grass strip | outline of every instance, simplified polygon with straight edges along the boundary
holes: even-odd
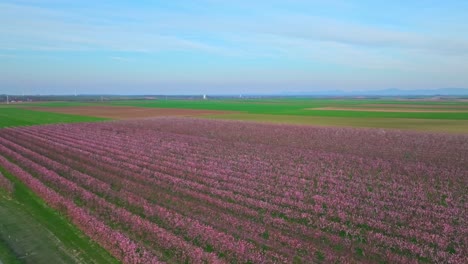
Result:
[[[8,217],[0,217],[0,256],[5,263],[52,263],[50,259],[54,258],[60,263],[120,263],[96,243],[91,240],[78,229],[74,226],[62,215],[48,206],[19,180],[0,166],[0,170],[4,176],[14,183],[15,187],[12,201],[2,197],[0,201],[0,211],[7,212]],[[29,237],[35,239],[20,239],[25,230],[32,233]],[[11,225],[16,221],[17,225]],[[17,260],[9,261],[14,258]],[[7,239],[9,235],[11,239]]]

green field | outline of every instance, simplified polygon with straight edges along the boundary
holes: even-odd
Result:
[[[145,108],[168,108],[210,110],[233,111],[238,112],[226,115],[210,115],[205,118],[298,124],[305,125],[336,126],[398,129],[455,133],[468,133],[468,102],[455,100],[435,101],[383,99],[326,99],[295,98],[291,99],[245,99],[167,100],[141,100],[94,102],[45,102],[10,105],[0,105],[0,127],[55,123],[82,122],[106,120],[102,118],[33,111],[24,108],[29,106],[40,107],[52,107],[57,108],[82,106],[129,106]],[[328,108],[337,108],[332,111]]]
[[[468,102],[452,101],[413,101],[366,99],[268,99],[264,100],[166,100],[144,101],[122,101],[107,103],[113,105],[119,105],[156,108],[172,108],[238,111],[240,113],[234,114],[205,116],[205,118],[217,119],[238,120],[292,124],[326,126],[376,128],[396,129],[445,133],[468,133]],[[327,107],[364,109],[367,111],[325,110],[309,110]],[[395,109],[396,112],[380,112],[378,111]]]
[[[0,259],[4,263],[115,263],[119,263],[113,257],[98,245],[85,236],[82,232],[75,227],[65,218],[49,207],[22,183],[4,169],[0,167],[0,171],[15,184],[15,190],[12,197],[8,197],[4,193],[0,193]]]
[[[72,115],[53,113],[48,113],[29,110],[17,107],[6,107],[4,106],[0,108],[0,128],[5,127],[25,126],[34,125],[57,123],[65,123],[88,122],[92,122],[106,120],[102,118]]]
[[[63,102],[57,102],[35,103],[34,106],[53,107],[110,105],[117,106],[130,106],[152,108],[170,108],[210,110],[237,111],[248,114],[305,116],[357,118],[399,118],[422,119],[439,119],[468,120],[468,102],[450,101],[412,101],[369,99],[255,99],[257,100],[249,99],[242,100],[236,99],[226,99],[222,100],[144,100],[99,102],[93,103]],[[310,110],[311,108],[334,107],[365,108],[370,109],[387,109],[393,105],[404,106],[399,110],[408,110],[408,112],[383,112],[361,111],[325,110]],[[410,112],[409,110],[419,109],[422,110],[433,110],[435,106],[437,110],[460,110],[460,112]],[[382,104],[382,106],[371,106],[369,105]]]
[[[230,114],[226,115],[218,115],[206,116],[203,118],[215,119],[232,120],[273,123],[285,124],[304,125],[326,126],[341,127],[370,128],[376,128],[395,129],[417,131],[435,132],[442,133],[468,133],[468,120],[428,119],[414,119],[392,118],[354,118],[350,117],[346,118],[340,117],[328,117],[306,116],[280,115],[245,114],[244,114]]]
[[[352,111],[325,111],[316,111],[306,110],[309,108],[334,107],[358,107],[368,104],[389,104],[420,105],[427,109],[428,105],[447,106],[458,106],[462,107],[467,105],[468,103],[464,102],[410,102],[403,101],[373,100],[354,100],[348,99],[344,100],[322,99],[285,99],[281,100],[165,100],[143,101],[121,101],[108,103],[114,105],[119,105],[143,107],[158,108],[173,108],[194,109],[239,111],[250,114],[286,115],[305,116],[338,117],[377,118],[403,118],[426,119],[443,119],[468,120],[468,112],[452,113],[424,113],[400,112],[396,113],[384,112]]]

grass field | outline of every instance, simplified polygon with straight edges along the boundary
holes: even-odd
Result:
[[[11,198],[0,194],[0,261],[7,263],[119,263],[110,254],[93,242],[74,226],[70,224],[68,220],[49,207],[20,181],[0,166],[0,171],[11,181],[15,184],[15,190]]]
[[[226,115],[218,115],[206,116],[203,118],[215,119],[232,120],[274,123],[293,124],[323,126],[349,127],[364,128],[376,128],[395,129],[432,132],[445,133],[468,133],[468,120],[427,119],[391,118],[369,118],[347,117],[331,117],[309,116],[279,115],[247,114],[228,114]]]
[[[15,107],[0,107],[0,128],[4,127],[25,126],[34,125],[56,123],[65,123],[88,122],[101,121],[106,119],[102,118],[85,116],[70,115],[57,113],[47,113],[29,110],[21,108]]]

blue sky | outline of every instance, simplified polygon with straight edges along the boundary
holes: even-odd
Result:
[[[150,94],[201,94],[277,93],[286,91],[371,90],[390,88],[423,89],[454,87],[468,87],[468,1],[399,1],[284,0],[230,1],[217,0],[157,1],[111,1],[25,0],[21,1],[0,1],[0,93],[53,94],[89,93]]]

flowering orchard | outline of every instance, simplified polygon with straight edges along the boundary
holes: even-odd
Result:
[[[184,263],[401,263],[467,263],[468,228],[467,217],[468,155],[468,136],[428,134],[377,130],[303,127],[179,118],[158,118],[153,119],[85,124],[52,125],[0,130],[0,165],[21,180],[50,205],[64,214],[85,233],[125,263],[152,263],[169,262]]]

